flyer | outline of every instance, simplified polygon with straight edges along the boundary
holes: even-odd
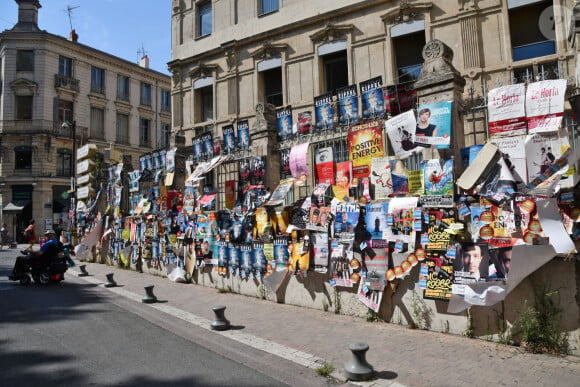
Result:
[[[333,151],[333,147],[327,147],[323,148],[315,148],[315,164],[317,180],[318,183],[323,183],[334,184],[334,172]]]
[[[513,85],[508,85],[496,88],[489,91],[488,96],[489,131],[491,138],[504,136],[525,135],[527,130],[526,128],[525,109],[525,84],[515,84]]]
[[[381,157],[384,155],[383,138],[381,121],[375,120],[363,124],[355,125],[349,127],[348,134],[349,158],[352,162],[353,176],[356,180],[370,176],[371,159],[375,157]]]
[[[564,112],[564,107],[567,79],[558,79],[556,80],[547,80],[531,83],[527,87],[525,104],[526,108],[527,123],[529,134],[558,131],[562,123]]]
[[[416,150],[415,137],[416,123],[415,116],[412,110],[406,112],[398,115],[386,121],[385,125],[387,134],[391,145],[396,156],[403,159],[409,157]]]
[[[434,103],[419,105],[418,112],[418,119],[415,132],[415,144],[424,147],[433,147],[436,149],[447,149],[450,147],[452,114],[452,101]]]

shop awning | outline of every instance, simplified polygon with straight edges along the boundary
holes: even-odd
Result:
[[[20,212],[31,202],[27,200],[21,200],[19,201],[12,201],[3,207],[3,212]]]

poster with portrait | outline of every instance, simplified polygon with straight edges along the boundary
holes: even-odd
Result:
[[[278,137],[278,141],[283,141],[290,138],[292,135],[292,108],[289,104],[286,108],[280,108],[276,110],[277,129]]]
[[[567,79],[558,79],[556,80],[547,80],[531,83],[527,86],[525,106],[526,108],[526,115],[528,130],[529,134],[551,132],[557,132],[561,125],[564,113],[564,107]]]
[[[420,167],[423,172],[425,187],[425,195],[453,195],[453,159],[431,159],[429,160],[424,160],[420,163]]]
[[[389,206],[389,202],[378,202],[376,203],[370,203],[366,205],[365,221],[366,229],[370,234],[373,239],[383,239],[383,233],[386,232],[389,227],[387,217]]]
[[[235,272],[241,265],[240,252],[240,248],[239,244],[235,243],[229,243],[228,246],[228,265],[230,269],[230,272]]]
[[[199,162],[203,157],[203,146],[201,136],[197,136],[193,138],[193,157],[194,161]]]
[[[334,128],[334,109],[332,105],[332,93],[327,93],[322,95],[321,95],[314,98],[315,112],[316,130],[321,131],[330,130]]]
[[[385,128],[392,148],[397,157],[403,159],[409,157],[416,150],[415,137],[416,123],[415,116],[412,110],[406,112],[391,118],[385,122]]]
[[[310,134],[312,125],[312,115],[311,111],[303,111],[298,114],[298,133],[301,135],[305,135]]]
[[[317,182],[322,183],[334,184],[334,172],[333,151],[333,147],[327,147],[323,148],[315,148],[315,163]]]
[[[339,125],[345,126],[349,126],[358,123],[359,117],[357,86],[354,84],[341,88],[337,90],[338,106],[338,119]]]
[[[213,137],[211,132],[207,132],[202,135],[203,151],[203,157],[209,159],[214,157]]]
[[[236,148],[235,138],[234,127],[233,125],[227,125],[222,128],[223,136],[223,148],[224,154],[231,154],[235,152]]]
[[[250,165],[250,184],[253,186],[264,186],[264,181],[266,165],[266,156],[256,156],[251,158]]]
[[[289,160],[291,175],[297,180],[296,185],[299,186],[303,185],[309,173],[307,162],[307,158],[309,142],[306,142],[292,147],[290,151],[290,160]]]
[[[344,201],[344,197],[349,197],[349,189],[352,183],[352,161],[345,161],[345,162],[336,163],[335,183],[332,187],[334,196],[340,201]]]
[[[383,89],[383,93],[386,113],[391,116],[395,116],[415,108],[417,99],[417,94],[413,81],[396,85],[388,86]]]
[[[359,84],[361,93],[362,111],[362,119],[364,120],[382,118],[385,112],[383,91],[382,88],[382,77],[380,76],[364,81]]]
[[[387,157],[376,157],[371,160],[371,175],[370,173],[371,190],[372,196],[374,200],[382,200],[386,199],[393,194],[393,186],[390,163]]]
[[[250,159],[240,159],[238,163],[239,171],[238,186],[238,190],[242,190],[249,184],[250,178]]]
[[[280,149],[280,174],[282,178],[286,177],[291,175],[290,166],[290,148]]]
[[[422,147],[433,147],[436,149],[447,149],[450,147],[452,114],[452,101],[434,103],[419,105],[417,121],[415,132],[415,144]]]
[[[376,120],[361,124],[350,126],[348,130],[348,136],[349,158],[352,162],[353,178],[358,179],[364,178],[370,176],[371,162],[372,158],[384,156],[384,149],[382,125],[382,121]]]
[[[253,249],[253,258],[254,270],[258,278],[266,272],[267,259],[264,253],[264,242],[254,241],[252,245]]]
[[[243,150],[245,150],[249,149],[250,143],[249,123],[248,120],[242,120],[237,122],[237,133],[238,149]]]
[[[309,220],[307,225],[307,229],[315,231],[327,232],[332,221],[332,215],[330,207],[311,207],[310,211]]]
[[[496,271],[496,267],[491,261],[488,246],[485,244],[465,243],[460,245],[457,249],[456,257],[453,263],[454,272],[453,277],[452,294],[464,295],[464,285],[475,283],[479,281],[486,281],[490,276],[494,276]]]
[[[525,98],[525,84],[516,84],[512,85],[508,85],[496,88],[489,91],[488,96],[489,132],[491,138],[496,137],[522,135],[526,135]]]
[[[561,146],[563,145],[563,141],[559,136],[558,132],[548,132],[544,133],[538,133],[527,136],[525,142],[525,148],[527,164],[528,181],[532,181],[537,176],[547,171],[561,156]]]
[[[343,203],[336,204],[333,208],[333,212],[335,213],[334,226],[334,237],[342,239],[352,239],[354,236],[354,231],[359,219],[360,214],[360,210],[357,204],[353,202]]]
[[[328,269],[329,261],[329,240],[328,233],[320,232],[311,233],[311,239],[312,249],[314,260],[314,270],[321,273],[326,273]]]
[[[276,271],[280,271],[287,270],[289,266],[288,236],[276,236],[273,241],[274,249],[274,257],[273,266],[275,263]]]

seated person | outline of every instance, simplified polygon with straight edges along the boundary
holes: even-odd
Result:
[[[56,239],[56,235],[54,230],[47,230],[44,235],[49,239],[42,246],[39,251],[33,252],[25,256],[21,256],[17,258],[12,273],[9,277],[12,281],[22,274],[25,264],[30,263],[37,262],[41,262],[50,263],[50,260],[54,258],[58,249],[60,242]]]

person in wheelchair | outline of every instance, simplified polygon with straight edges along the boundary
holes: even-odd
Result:
[[[39,251],[33,252],[26,255],[17,257],[12,273],[9,277],[10,280],[16,280],[25,272],[27,264],[31,266],[38,264],[48,265],[57,259],[59,250],[63,245],[56,239],[56,234],[54,230],[46,230],[45,235],[48,239],[42,246]]]

